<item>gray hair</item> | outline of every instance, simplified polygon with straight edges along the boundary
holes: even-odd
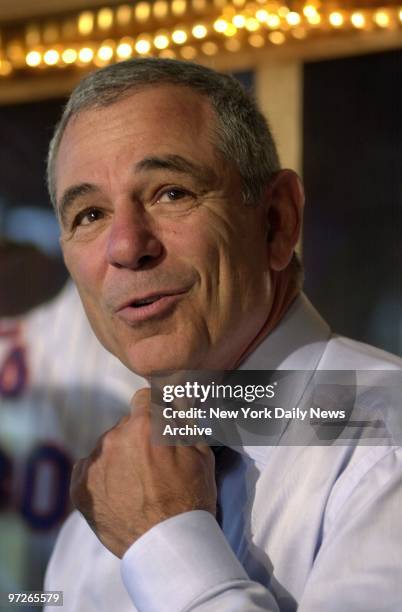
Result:
[[[72,93],[66,105],[49,147],[47,174],[48,189],[53,204],[56,209],[55,184],[55,162],[63,134],[70,119],[84,110],[108,106],[136,90],[155,84],[172,84],[186,86],[208,97],[216,114],[217,120],[215,145],[225,158],[237,166],[243,183],[243,198],[246,203],[255,204],[259,202],[264,188],[270,179],[280,168],[280,164],[276,147],[267,122],[254,101],[245,91],[238,81],[232,77],[193,63],[175,60],[155,58],[137,58],[114,64],[92,73],[82,80]]]

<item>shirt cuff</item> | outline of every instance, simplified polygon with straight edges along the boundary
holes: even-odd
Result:
[[[240,563],[235,556],[212,514],[201,510],[196,510],[172,517],[151,528],[128,549],[122,559],[121,570],[123,582],[134,604],[143,612],[174,612],[185,609],[193,601],[221,584],[236,580],[247,580],[248,576]]]

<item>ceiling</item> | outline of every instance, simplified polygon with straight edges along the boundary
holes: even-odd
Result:
[[[67,13],[73,11],[97,7],[119,5],[117,4],[131,3],[127,0],[0,0],[0,23],[23,19],[28,19],[43,16]],[[394,5],[398,4],[400,0],[387,0],[382,2],[378,0],[339,0],[333,4],[339,5],[344,4],[346,7],[351,5],[365,7],[375,6],[383,4]],[[291,5],[302,4],[299,0],[288,0],[286,4]]]
[[[27,0],[0,0],[0,23],[23,19],[35,18],[39,16],[66,13],[77,10],[108,5],[109,6],[123,3],[119,0]]]

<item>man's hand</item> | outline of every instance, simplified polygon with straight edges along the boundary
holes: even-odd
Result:
[[[87,458],[79,460],[74,466],[71,483],[71,495],[73,503],[84,516],[102,543],[118,557],[122,557],[131,544],[156,524],[168,518],[184,512],[199,509],[206,510],[216,515],[216,488],[214,470],[214,456],[209,447],[199,444],[192,446],[152,446],[151,441],[151,402],[149,389],[140,389],[133,398],[133,411],[131,415],[123,418],[117,425],[102,436],[94,450]]]

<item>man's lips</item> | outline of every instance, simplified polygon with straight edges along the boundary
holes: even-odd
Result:
[[[171,308],[181,299],[188,289],[182,289],[184,290],[164,291],[157,293],[151,293],[140,297],[134,298],[126,302],[116,310],[117,316],[124,321],[131,324],[142,322],[152,318],[162,316],[168,313]]]

